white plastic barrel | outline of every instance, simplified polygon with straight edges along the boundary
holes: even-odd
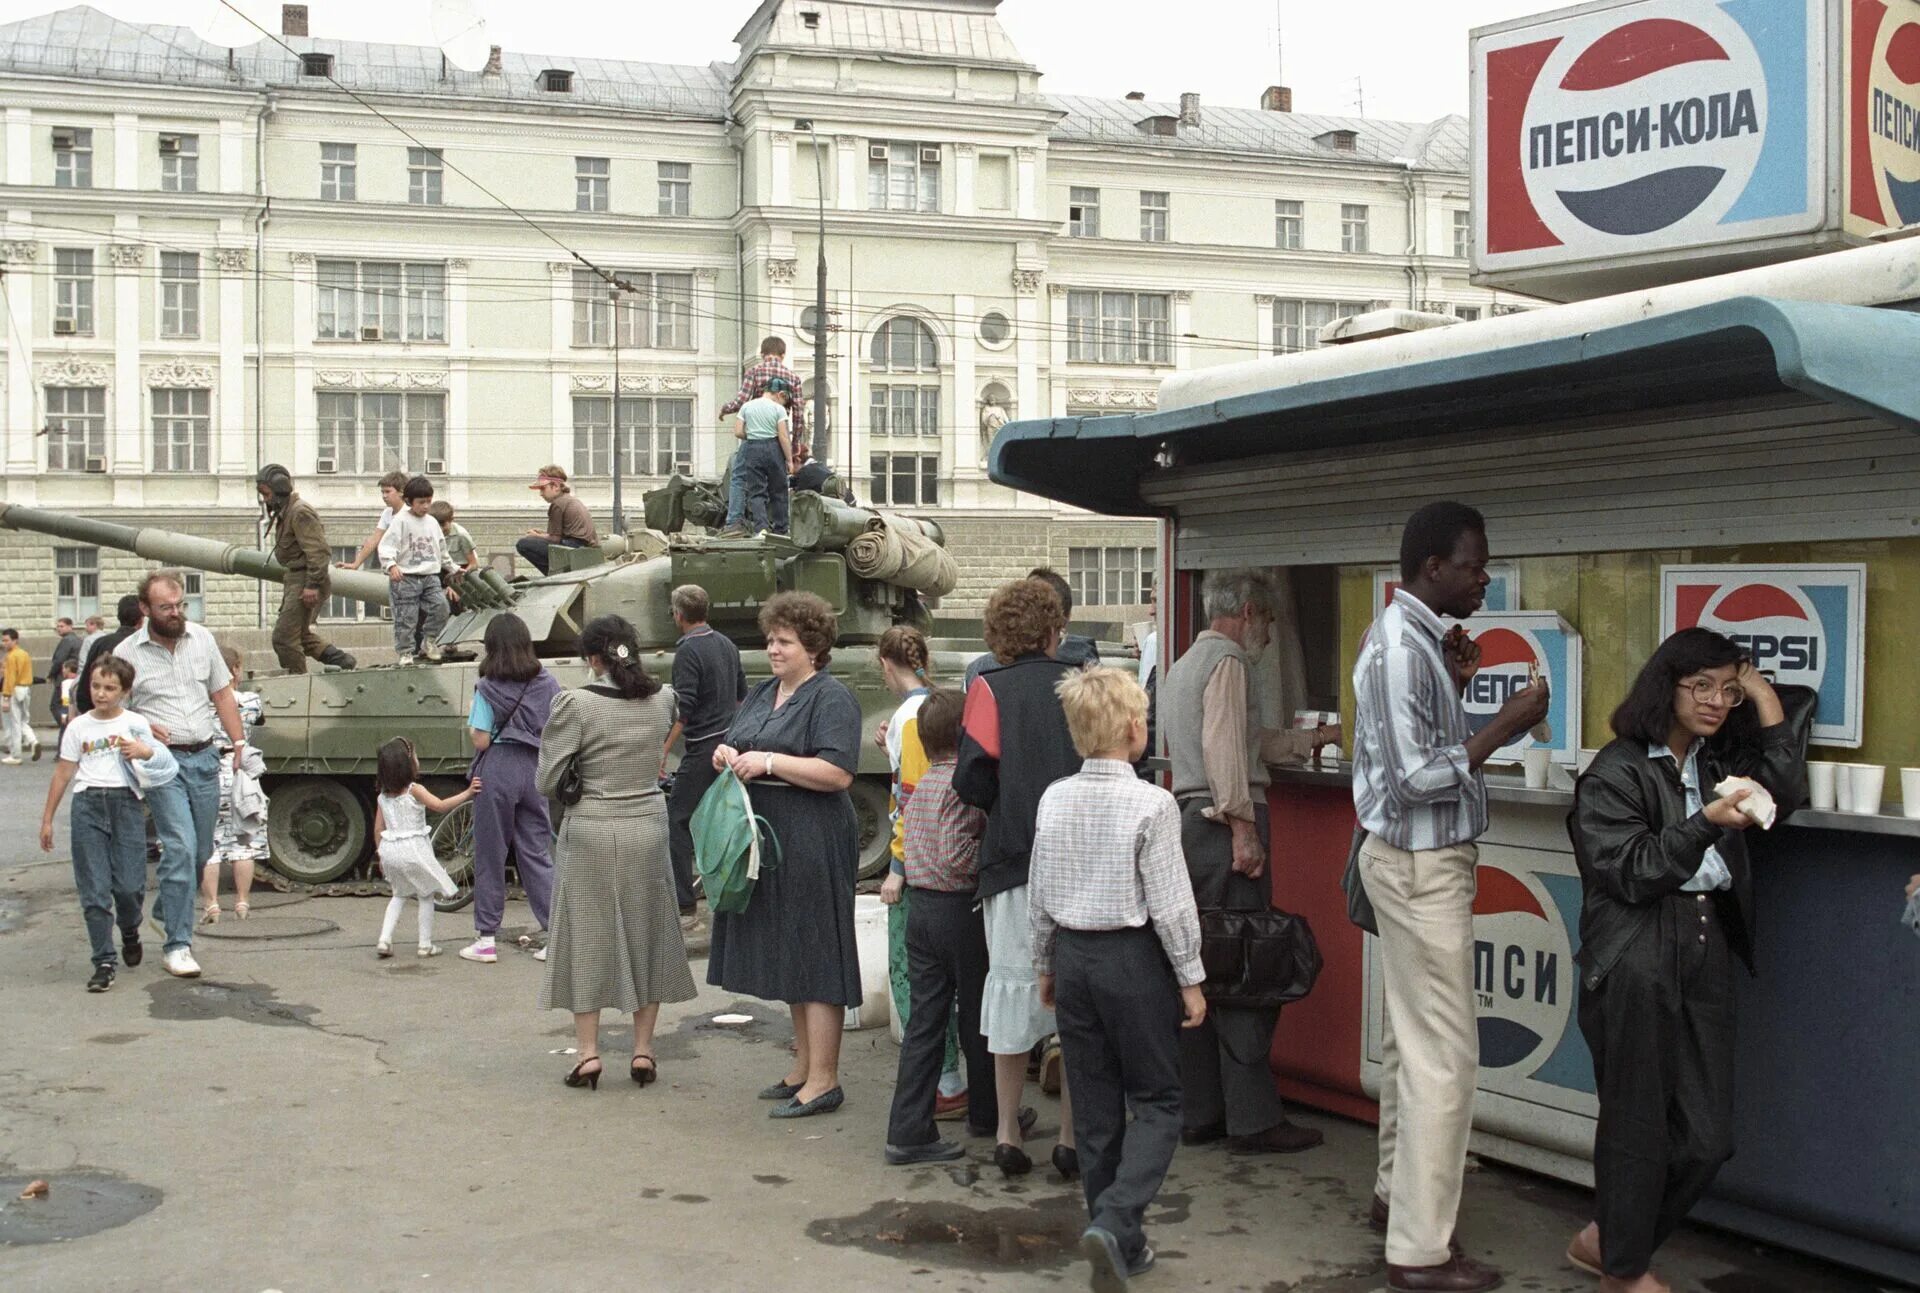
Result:
[[[845,1028],[852,1031],[888,1025],[891,1013],[890,1006],[888,928],[888,910],[877,895],[861,895],[856,897],[854,914],[857,952],[860,965],[862,997],[861,1005],[846,1010]]]

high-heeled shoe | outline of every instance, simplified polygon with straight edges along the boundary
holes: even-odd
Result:
[[[1076,1148],[1057,1144],[1051,1152],[1051,1163],[1064,1181],[1070,1182],[1078,1179],[1081,1171]]]
[[[1021,1147],[1002,1142],[996,1145],[993,1154],[993,1162],[1006,1178],[1026,1175],[1032,1171],[1032,1163],[1030,1158]]]
[[[582,1071],[589,1062],[599,1066],[601,1062],[598,1056],[591,1056],[580,1061],[562,1081],[569,1088],[587,1087],[596,1091],[604,1067],[597,1067],[590,1073]]]
[[[658,1077],[657,1063],[651,1055],[634,1056],[630,1065],[630,1077],[635,1084],[643,1087],[654,1082]],[[641,1067],[644,1060],[645,1067]]]

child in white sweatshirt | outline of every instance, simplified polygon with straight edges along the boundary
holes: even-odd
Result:
[[[407,481],[401,493],[405,506],[395,516],[379,542],[379,558],[392,583],[391,596],[395,649],[401,665],[412,665],[417,650],[430,661],[439,661],[440,652],[436,639],[448,621],[449,607],[441,582],[441,573],[452,569],[443,532],[431,513],[435,488],[425,476],[414,476]]]

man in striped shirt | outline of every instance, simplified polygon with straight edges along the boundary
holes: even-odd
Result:
[[[1477,1293],[1500,1285],[1500,1273],[1465,1256],[1452,1242],[1476,1087],[1478,1042],[1472,992],[1472,917],[1478,837],[1488,825],[1482,764],[1545,717],[1550,699],[1544,682],[1514,694],[1491,720],[1474,731],[1460,697],[1478,666],[1479,649],[1457,625],[1450,631],[1441,617],[1465,619],[1484,603],[1489,555],[1483,516],[1463,504],[1436,501],[1409,518],[1401,542],[1401,586],[1367,632],[1353,676],[1357,705],[1352,793],[1365,835],[1359,854],[1360,873],[1378,922],[1386,1002],[1380,1111],[1380,1152],[1372,1221],[1387,1234],[1388,1287],[1398,1293]]]

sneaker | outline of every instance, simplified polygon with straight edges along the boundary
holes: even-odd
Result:
[[[138,967],[143,959],[144,951],[138,929],[122,930],[122,959],[129,968]]]
[[[31,760],[36,762],[40,760],[43,752],[42,747],[37,741],[32,747]]]
[[[1123,1256],[1117,1238],[1104,1228],[1090,1225],[1082,1235],[1079,1244],[1080,1251],[1090,1264],[1090,1287],[1097,1293],[1124,1293],[1128,1285],[1130,1265]]]
[[[9,766],[20,766],[22,761],[16,757],[8,756],[0,759],[0,765]]]
[[[417,946],[417,956],[423,958],[435,957],[442,954],[442,949],[432,943],[424,943]]]
[[[548,947],[544,945],[531,954],[536,961],[545,962],[548,958]]]
[[[468,946],[461,949],[458,954],[462,959],[487,964],[495,963],[498,958],[494,938],[477,939]]]
[[[89,993],[104,993],[110,989],[116,977],[115,967],[110,964],[100,964],[95,966],[93,973],[87,982],[86,989]]]
[[[386,959],[392,957],[392,948],[389,942],[382,941],[376,943],[375,949],[376,957],[380,959]]]
[[[748,538],[748,531],[744,525],[730,525],[724,527],[718,532],[717,537],[726,539]]]
[[[196,978],[201,976],[201,969],[187,948],[179,948],[163,954],[163,965],[168,973],[180,978]]]
[[[430,662],[437,663],[441,661],[443,657],[442,649],[435,643],[425,645],[420,653],[423,658]]]
[[[412,667],[415,663],[415,657],[411,654],[402,654],[397,657],[397,667]]]

